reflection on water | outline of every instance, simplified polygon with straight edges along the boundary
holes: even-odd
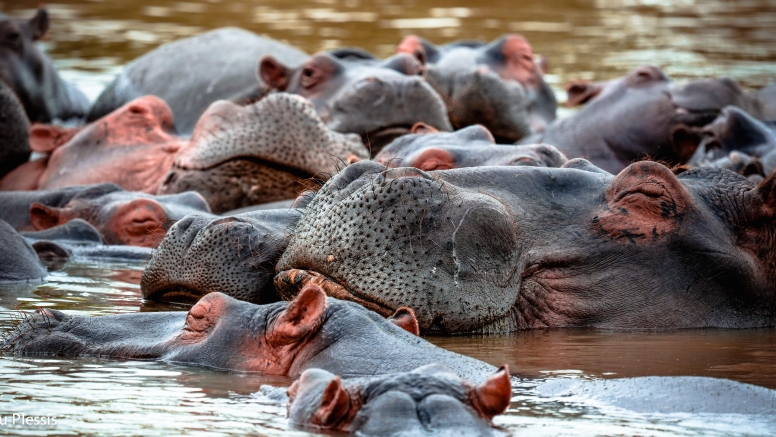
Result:
[[[403,36],[413,32],[440,44],[459,39],[491,40],[504,33],[519,32],[529,38],[535,50],[549,60],[548,80],[557,90],[571,79],[603,79],[619,76],[636,66],[648,63],[662,66],[673,78],[682,79],[728,75],[751,87],[761,87],[776,78],[776,3],[771,0],[728,1],[718,0],[544,0],[475,2],[459,0],[300,0],[291,2],[279,0],[201,0],[184,2],[172,0],[55,0],[47,3],[52,16],[52,32],[46,46],[67,78],[76,81],[93,99],[124,64],[163,43],[218,27],[239,26],[286,42],[310,53],[343,46],[360,46],[382,57],[390,55]],[[5,0],[2,10],[28,15],[39,4],[38,0]]]
[[[776,389],[776,329],[744,330],[695,330],[664,332],[621,332],[582,329],[574,330],[542,330],[499,336],[429,337],[437,345],[498,365],[508,363],[515,376],[512,406],[506,415],[497,417],[495,423],[518,435],[547,436],[647,435],[652,436],[690,436],[773,435],[776,431],[776,414],[770,419],[730,415],[656,414],[648,415],[536,396],[532,388],[546,380],[556,378],[594,379],[654,375],[691,375],[723,377]],[[0,356],[0,430],[10,425],[2,425],[3,418],[18,414],[57,417],[57,425],[13,429],[13,433],[38,435],[47,431],[57,435],[246,435],[314,435],[302,430],[288,428],[284,408],[259,393],[262,385],[289,386],[290,378],[261,376],[142,361]],[[8,329],[19,316],[15,309],[31,310],[41,306],[80,314],[97,315],[136,311],[187,310],[184,306],[142,303],[138,285],[143,265],[131,264],[67,264],[40,284],[0,286],[0,327]]]

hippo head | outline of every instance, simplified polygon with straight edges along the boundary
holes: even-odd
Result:
[[[659,68],[648,66],[635,69],[623,78],[602,85],[588,100],[586,106],[570,117],[556,123],[547,130],[542,141],[556,146],[569,157],[584,157],[607,171],[617,173],[632,162],[649,157],[675,164],[686,163],[695,151],[698,143],[686,140],[685,130],[706,125],[714,120],[726,105],[736,105],[755,115],[760,112],[758,102],[743,91],[737,82],[729,78],[701,80],[680,84],[671,82]]]
[[[478,386],[460,377],[443,365],[431,364],[406,373],[370,378],[345,380],[327,371],[319,369],[307,369],[289,389],[288,417],[292,425],[337,431],[345,431],[365,436],[445,434],[463,436],[493,436],[502,434],[490,427],[490,421],[495,415],[504,413],[510,404],[512,391],[508,370],[505,366]]]
[[[692,166],[711,165],[730,169],[746,176],[753,174],[768,175],[776,166],[776,126],[770,126],[756,119],[746,112],[735,106],[728,106],[723,109],[717,119],[702,128],[683,128],[675,133],[675,137],[684,136],[684,141],[694,141],[699,144],[695,153],[688,164]]]
[[[50,206],[40,202],[33,202],[30,207],[30,220],[33,228],[37,231],[50,229],[76,219],[84,220],[96,228],[102,236],[103,240],[108,244],[156,247],[165,235],[168,228],[176,221],[193,212],[209,213],[208,205],[199,193],[191,192],[162,196],[155,196],[139,192],[128,192],[113,184],[101,184],[89,187],[80,192],[62,207]]]
[[[228,101],[219,101],[212,104],[199,120],[191,138],[189,147],[177,156],[173,167],[165,177],[159,193],[168,193],[195,190],[203,194],[215,212],[220,213],[246,206],[294,198],[303,190],[302,181],[313,178],[324,180],[349,163],[370,158],[358,135],[339,133],[327,127],[321,120],[308,100],[297,95],[277,92],[251,105],[242,107]]]
[[[282,297],[290,298],[309,281],[327,282],[326,293],[357,302],[386,316],[402,305],[415,309],[421,330],[448,332],[494,332],[541,327],[588,326],[615,328],[647,328],[772,326],[776,321],[776,259],[772,250],[776,237],[776,173],[757,186],[728,170],[705,168],[689,170],[677,176],[661,164],[649,161],[635,163],[614,176],[578,158],[560,168],[514,167],[485,167],[426,172],[412,168],[389,169],[372,162],[355,163],[327,183],[308,204],[278,265],[275,283]]]
[[[28,115],[32,121],[49,121],[52,117],[47,106],[44,96],[40,91],[42,78],[39,73],[44,71],[48,61],[35,43],[47,33],[49,26],[49,18],[46,9],[38,9],[36,15],[28,20],[16,19],[0,13],[0,80],[10,86],[19,98],[26,109]]]
[[[29,160],[31,153],[29,142],[29,122],[22,106],[14,93],[4,82],[0,81],[0,123],[0,179],[16,167]]]
[[[311,101],[322,120],[333,130],[343,133],[357,133],[371,150],[373,155],[393,139],[408,132],[415,123],[422,122],[441,130],[452,131],[447,115],[447,110],[441,98],[423,78],[423,66],[411,56],[400,55],[381,61],[362,51],[351,49],[345,49],[327,53],[318,53],[296,68],[290,69],[268,54],[260,60],[259,75],[264,82],[275,89],[303,96]]]
[[[398,47],[397,52],[410,54],[426,65],[427,81],[444,97],[452,125],[457,128],[479,123],[489,128],[500,141],[513,143],[532,132],[543,132],[547,125],[555,119],[557,104],[553,93],[543,78],[543,73],[537,63],[531,46],[523,36],[515,34],[503,35],[490,43],[472,41],[458,42],[438,47],[428,41],[413,35],[405,37]]]
[[[568,159],[553,146],[540,144],[513,146],[509,145],[496,145],[492,134],[483,126],[475,125],[450,133],[430,132],[427,126],[417,125],[413,129],[413,134],[400,137],[384,148],[374,159],[378,163],[390,167],[414,167],[425,171],[469,167],[523,165],[549,167],[561,167]]]

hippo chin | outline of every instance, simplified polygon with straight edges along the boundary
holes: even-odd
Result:
[[[278,265],[275,284],[282,297],[289,299],[308,282],[320,285],[329,295],[358,302],[386,316],[402,305],[415,309],[421,330],[444,332],[500,332],[533,328],[586,326],[623,329],[715,327],[742,328],[776,325],[776,261],[772,249],[776,236],[776,173],[757,185],[727,170],[706,168],[689,170],[677,176],[661,164],[649,161],[635,163],[614,176],[578,158],[559,168],[513,167],[486,167],[427,172],[412,168],[388,169],[371,161],[353,164],[323,186],[307,206]]]
[[[441,363],[460,376],[479,383],[496,369],[480,361],[441,349],[356,304],[330,299],[316,285],[303,289],[295,301],[258,305],[236,300],[220,293],[209,293],[187,312],[134,313],[102,316],[79,316],[46,309],[27,317],[4,338],[3,349],[17,355],[92,356],[126,359],[150,359],[230,370],[296,377],[309,368],[318,368],[347,377],[371,376],[410,371],[426,364]]]
[[[511,382],[506,366],[479,385],[475,385],[463,379],[442,365],[434,364],[416,369],[410,372],[371,378],[352,379],[343,381],[340,377],[321,369],[309,369],[303,372],[300,377],[288,390],[289,401],[288,408],[289,421],[292,425],[335,431],[344,431],[365,436],[405,436],[427,435],[486,436],[507,435],[491,427],[491,420],[495,415],[504,413],[511,403]]]
[[[16,19],[0,13],[0,81],[11,87],[25,108],[27,117],[34,122],[49,123],[56,120],[61,121],[82,120],[89,109],[89,102],[84,94],[61,78],[46,55],[34,43],[39,40],[49,31],[49,17],[46,9],[40,8],[30,20]]]
[[[403,54],[381,61],[362,51],[345,49],[314,55],[297,68],[290,68],[271,56],[261,58],[258,75],[274,89],[303,96],[310,100],[323,121],[332,129],[338,132],[359,134],[374,156],[385,145],[397,137],[407,133],[415,123],[422,122],[442,131],[452,131],[444,101],[424,79],[422,65],[411,56]]]
[[[349,163],[369,158],[368,150],[362,144],[358,135],[337,133],[322,122],[309,101],[297,95],[277,92],[251,105],[242,107],[227,101],[216,102],[203,114],[194,130],[189,146],[177,155],[173,167],[165,177],[158,193],[164,194],[195,190],[203,194],[213,209],[217,213],[257,204],[295,198],[304,188],[302,181],[313,178],[324,180]]]

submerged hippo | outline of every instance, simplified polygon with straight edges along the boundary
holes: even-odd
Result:
[[[713,327],[742,328],[776,325],[776,259],[772,250],[776,233],[776,172],[757,185],[727,170],[708,168],[691,169],[677,176],[661,164],[649,161],[634,163],[615,176],[577,158],[560,168],[514,167],[485,167],[426,172],[412,168],[389,169],[372,162],[354,163],[324,185],[307,205],[276,268],[275,286],[287,300],[308,282],[321,285],[328,295],[357,302],[386,316],[402,305],[415,309],[421,330],[441,332],[503,332],[531,328],[585,326],[634,329]]]
[[[672,83],[660,68],[647,66],[635,69],[623,78],[605,84],[588,102],[586,106],[571,116],[552,124],[541,138],[541,142],[554,145],[569,158],[581,157],[612,173],[617,173],[635,161],[647,157],[676,164],[685,164],[695,151],[697,143],[686,139],[684,135],[674,135],[695,127],[701,127],[713,121],[725,106],[736,105],[757,118],[762,116],[762,106],[757,98],[744,92],[736,81],[729,78],[702,80],[681,84]]]
[[[265,305],[257,305],[237,300],[220,293],[211,293],[203,298],[187,312],[134,313],[102,316],[79,316],[46,309],[28,317],[6,335],[3,345],[5,351],[18,355],[92,356],[128,359],[154,359],[174,363],[197,365],[219,369],[298,377],[305,369],[318,368],[346,377],[374,376],[409,371],[426,364],[441,363],[460,376],[479,383],[496,369],[480,361],[441,349],[356,304],[327,298],[319,287],[311,285],[300,292],[296,300]]]
[[[0,80],[12,88],[25,108],[27,116],[31,121],[49,123],[55,120],[65,121],[84,118],[89,108],[89,104],[85,95],[60,77],[54,68],[51,62],[35,43],[45,35],[49,28],[49,19],[47,11],[40,7],[33,18],[26,20],[16,19],[0,13]]]
[[[359,134],[374,156],[385,145],[395,138],[408,132],[415,123],[422,122],[442,131],[452,131],[445,105],[440,96],[422,77],[422,65],[414,58],[404,53],[382,61],[363,51],[352,49],[343,49],[328,53],[319,53],[311,57],[300,66],[293,68],[269,55],[262,58],[259,65],[259,76],[273,89],[303,96],[312,102],[318,114],[327,126],[337,132]]]
[[[504,434],[492,428],[491,420],[494,416],[504,413],[510,405],[512,392],[508,368],[504,367],[478,386],[463,379],[442,365],[429,365],[404,373],[343,381],[340,377],[322,369],[309,369],[304,371],[299,378],[288,390],[289,401],[288,408],[289,422],[294,425],[336,431],[344,431],[365,436],[410,435],[492,436]]]
[[[174,113],[176,131],[180,134],[190,134],[197,121],[210,104],[218,100],[251,100],[260,97],[265,91],[263,85],[256,82],[256,62],[261,56],[270,54],[288,65],[296,66],[307,58],[306,54],[288,45],[236,28],[223,28],[166,44],[133,61],[111,82],[96,100],[88,116],[88,121],[96,121],[133,100],[144,95],[154,95],[164,100]]]
[[[0,214],[0,218],[7,221],[20,231],[41,231],[50,229],[76,219],[81,219],[92,225],[106,244],[156,247],[172,224],[188,214],[196,213],[208,215],[210,210],[204,198],[196,192],[187,192],[173,195],[155,196],[137,192],[128,192],[113,184],[98,184],[89,186],[79,186],[53,190],[6,192],[0,192],[0,201],[5,208]]]
[[[189,145],[176,156],[174,164],[163,180],[159,193],[163,194],[194,190],[203,194],[213,209],[219,213],[247,206],[295,198],[306,187],[301,182],[314,178],[323,181],[349,163],[369,158],[368,150],[362,144],[358,135],[338,133],[325,126],[308,100],[296,95],[277,93],[251,105],[241,107],[228,101],[214,102],[202,116],[196,126]]]
[[[51,126],[33,126],[31,143],[40,151],[52,151],[51,155],[21,165],[0,180],[0,190],[52,189],[76,185],[112,182],[129,191],[140,191],[151,194],[169,194],[192,190],[201,192],[216,213],[249,205],[293,198],[305,187],[299,182],[314,177],[323,181],[350,162],[368,158],[368,153],[356,135],[344,135],[332,131],[323,124],[308,101],[298,96],[278,92],[244,108],[228,102],[215,102],[202,117],[191,139],[185,140],[172,133],[172,113],[164,102],[153,96],[146,96],[135,100],[99,120],[84,127],[67,130]]]
[[[523,145],[496,145],[492,134],[483,126],[475,125],[450,133],[434,132],[422,125],[414,127],[411,134],[400,137],[387,146],[374,158],[375,162],[391,167],[413,167],[427,171],[469,167],[523,165],[546,167],[560,167],[568,160],[555,147],[543,144]],[[430,130],[425,133],[414,133],[425,130]]]
[[[462,41],[439,46],[413,35],[405,37],[396,51],[413,55],[426,65],[427,80],[444,98],[452,124],[456,129],[473,124],[482,124],[492,131],[501,142],[513,143],[533,132],[542,132],[556,117],[557,103],[553,92],[543,78],[543,72],[537,62],[529,42],[522,35],[508,34],[488,43],[473,41]]]
[[[688,163],[693,166],[708,165],[727,168],[747,176],[753,174],[768,175],[776,166],[776,125],[768,125],[756,119],[746,112],[735,106],[724,107],[716,120],[704,127],[686,131],[687,141],[696,141],[700,144],[694,155]]]
[[[40,280],[46,276],[47,272],[40,262],[36,252],[31,245],[8,224],[4,221],[0,219],[0,283],[17,282],[24,282]]]

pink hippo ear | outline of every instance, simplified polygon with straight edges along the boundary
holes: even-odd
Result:
[[[602,85],[584,81],[573,81],[566,84],[565,89],[567,93],[566,107],[573,107],[585,104],[604,90]]]
[[[344,420],[348,417],[351,406],[351,402],[348,393],[343,389],[341,378],[337,375],[329,383],[322,394],[320,404],[312,419],[313,424],[326,429],[342,429]]]
[[[397,48],[397,53],[406,53],[412,56],[419,61],[421,65],[425,65],[427,62],[427,54],[420,38],[415,35],[407,35],[400,43]]]
[[[309,333],[317,330],[322,323],[326,302],[326,295],[319,285],[309,284],[302,289],[294,300],[288,303],[286,308],[274,321],[268,330],[267,337],[270,344],[276,347],[290,345],[300,340]]]
[[[165,235],[164,226],[167,220],[167,214],[163,207],[155,200],[146,198],[133,200],[117,208],[107,225],[105,229],[100,229],[108,244],[118,244],[156,248]]]
[[[439,170],[445,170],[455,168],[455,159],[450,153],[442,149],[433,147],[425,150],[416,158],[412,161],[411,166],[424,171]]]
[[[499,414],[503,414],[508,408],[511,402],[511,396],[512,392],[508,366],[504,365],[493,375],[473,390],[470,394],[470,398],[475,409],[479,412],[481,416],[489,420]]]
[[[35,152],[44,154],[53,152],[58,147],[66,143],[78,133],[84,127],[68,128],[54,125],[38,124],[37,123],[32,125],[30,132],[30,147]]]
[[[408,307],[401,307],[387,320],[406,331],[417,336],[420,334],[419,327],[414,311]]]
[[[754,190],[749,191],[749,196],[754,196],[757,200],[755,205],[762,205],[758,208],[756,207],[752,209],[760,209],[754,213],[759,216],[765,217],[771,220],[776,220],[776,168],[766,178],[762,180]]]
[[[51,207],[38,202],[33,202],[30,207],[30,221],[33,227],[36,231],[45,230],[65,223],[73,218],[70,210],[66,208]]]
[[[271,55],[265,55],[260,59],[257,73],[258,77],[271,87],[280,91],[285,91],[288,87],[291,74],[291,70]]]

